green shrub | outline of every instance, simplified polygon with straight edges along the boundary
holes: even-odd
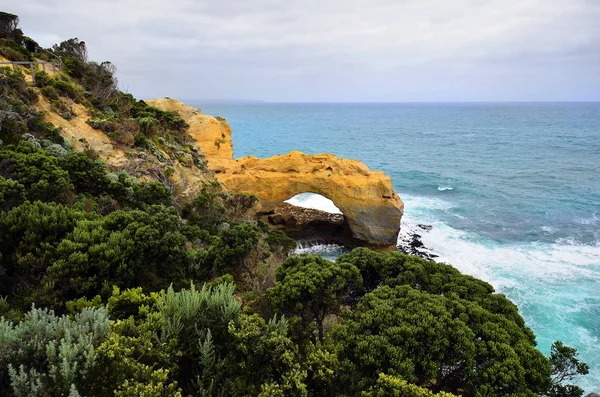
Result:
[[[317,256],[304,255],[291,257],[281,264],[277,269],[275,286],[269,291],[269,297],[271,301],[282,313],[299,317],[297,332],[300,338],[316,339],[310,334],[312,324],[318,332],[318,338],[321,342],[324,337],[324,321],[326,316],[339,313],[344,297],[362,285],[362,279],[359,271],[354,265],[345,262],[339,263],[334,263]]]
[[[85,74],[85,63],[73,57],[69,57],[63,60],[63,69],[65,73],[72,77],[76,79],[82,79]]]
[[[10,47],[0,47],[0,55],[1,55],[10,61],[21,62],[27,61],[28,57],[21,52]]]
[[[53,79],[53,85],[55,89],[59,92],[59,95],[63,96],[68,97],[73,100],[78,101],[80,97],[79,91],[75,84],[62,80],[58,79]]]
[[[20,45],[17,41],[5,38],[0,39],[0,52],[3,56],[11,61],[15,61],[19,62],[26,61],[33,61],[33,59],[29,52],[24,46]]]
[[[52,100],[56,100],[59,98],[59,94],[55,87],[51,85],[45,85],[41,90],[42,94],[47,98]]]
[[[351,376],[340,379],[350,392],[362,390],[375,383],[380,373],[391,373],[413,384],[434,386],[436,390],[452,392],[460,390],[469,395],[473,395],[479,390],[486,390],[496,395],[506,395],[511,393],[540,394],[549,388],[550,362],[536,349],[529,330],[501,314],[496,314],[483,308],[474,302],[458,298],[456,294],[436,295],[414,289],[407,285],[392,287],[385,285],[365,295],[354,309],[346,314],[344,323],[335,327],[332,336],[338,347],[337,354],[340,359],[352,363]]]
[[[92,298],[96,295],[103,295],[111,293],[104,288],[107,282],[120,288],[129,288],[138,286],[152,290],[159,290],[174,282],[181,283],[185,277],[192,258],[192,253],[187,246],[187,240],[181,232],[181,222],[175,210],[157,206],[152,208],[151,212],[135,211],[116,211],[100,219],[78,223],[71,235],[60,242],[56,249],[56,259],[46,272],[42,284],[52,286],[51,290],[42,291],[43,296],[52,296],[54,301],[46,303],[58,308],[65,302],[82,296]]]
[[[25,197],[25,187],[18,182],[11,179],[7,179],[1,176],[0,177],[0,211],[7,211],[23,202]]]
[[[42,88],[42,93],[51,99],[57,99],[56,96],[66,97],[76,102],[81,102],[83,98],[83,94],[80,88],[74,83],[63,79],[66,77],[61,75],[61,78],[52,77],[47,73],[43,71],[36,72],[36,82],[38,86]],[[46,92],[50,94],[46,95]]]
[[[35,112],[31,114],[27,121],[28,129],[32,132],[36,132],[50,140],[54,142],[61,143],[64,141],[60,133],[61,131],[60,127],[57,127],[51,123],[43,120],[44,116],[44,112]]]
[[[35,103],[37,99],[37,94],[28,85],[23,74],[20,70],[13,70],[12,67],[0,67],[0,96],[11,105],[12,110],[21,113],[25,113],[27,109],[26,105],[31,105]],[[0,109],[5,108],[7,103],[1,103],[5,101],[0,101]]]
[[[108,119],[104,118],[100,119],[98,118],[94,118],[87,120],[87,122],[92,128],[100,130],[106,133],[110,133],[116,131],[116,126],[113,120]]]
[[[136,147],[147,148],[149,143],[148,139],[147,138],[144,134],[140,132],[141,133],[136,134],[134,138],[134,144]]]

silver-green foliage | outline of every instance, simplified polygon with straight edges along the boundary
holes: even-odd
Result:
[[[212,287],[204,286],[198,291],[192,283],[189,290],[182,290],[176,293],[171,286],[159,304],[159,310],[164,320],[162,336],[166,341],[175,338],[183,338],[190,337],[195,338],[199,336],[204,339],[208,330],[216,331],[225,330],[230,321],[235,319],[240,311],[241,303],[235,299],[234,290],[234,284],[225,283]]]
[[[93,371],[96,360],[95,349],[107,335],[109,331],[109,318],[105,309],[85,309],[71,319],[67,316],[56,316],[53,311],[33,307],[20,323],[15,324],[0,318],[0,369],[5,368],[0,375],[0,380],[8,381],[14,397],[46,395],[77,395]]]

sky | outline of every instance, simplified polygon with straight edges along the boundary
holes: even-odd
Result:
[[[258,100],[278,102],[398,102],[495,101],[600,101],[600,0],[211,0],[0,0],[0,10],[19,15],[23,31],[46,47],[74,36],[86,42],[91,60],[112,62],[116,65],[120,88],[141,98],[170,97],[186,100]]]

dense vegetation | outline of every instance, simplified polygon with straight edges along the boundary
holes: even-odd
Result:
[[[557,342],[549,359],[536,349],[535,338],[512,303],[483,281],[462,274],[450,266],[394,252],[381,254],[361,247],[331,262],[315,255],[288,256],[296,244],[283,234],[245,216],[255,197],[225,193],[217,182],[205,185],[195,201],[179,209],[169,190],[161,182],[143,182],[125,173],[109,173],[91,151],[78,153],[34,107],[40,95],[48,99],[68,98],[89,107],[97,115],[88,122],[118,140],[133,133],[134,144],[181,150],[189,139],[184,122],[175,114],[160,111],[117,91],[111,67],[87,61],[85,44],[74,38],[54,47],[54,52],[62,57],[67,73],[63,80],[42,74],[37,88],[28,87],[21,72],[0,68],[0,375],[0,396],[436,396],[581,396],[582,390],[569,384],[576,375],[587,373],[587,365],[578,361],[576,350]],[[0,13],[0,38],[2,45],[36,57],[40,55],[17,29],[16,16]]]

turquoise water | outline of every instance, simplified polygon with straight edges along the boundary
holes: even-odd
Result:
[[[431,232],[423,234],[423,242],[445,261],[464,272],[488,281],[517,304],[524,318],[537,335],[539,347],[547,354],[553,340],[560,340],[578,349],[582,358],[591,365],[591,373],[579,382],[588,392],[600,390],[600,103],[553,104],[191,104],[202,109],[204,113],[226,117],[232,126],[235,155],[266,157],[295,150],[311,153],[329,152],[340,156],[359,159],[373,169],[381,169],[391,176],[396,190],[406,204],[402,227],[406,232],[419,222],[434,225]]]

